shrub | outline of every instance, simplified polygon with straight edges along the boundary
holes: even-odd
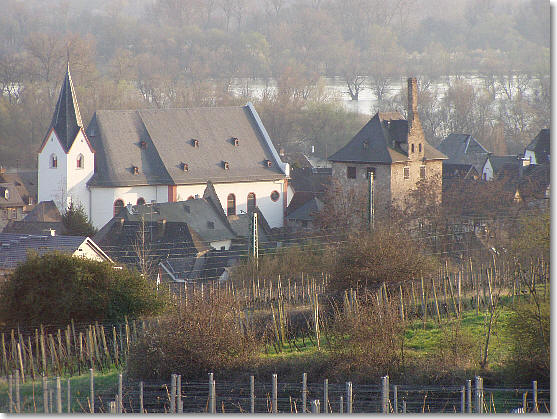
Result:
[[[245,321],[240,320],[241,311],[235,308],[232,299],[211,295],[203,299],[199,297],[189,298],[187,306],[181,306],[161,318],[158,325],[148,330],[131,349],[127,364],[128,373],[135,378],[167,378],[173,373],[181,374],[184,379],[206,379],[208,371],[218,373],[220,377],[225,376],[226,372],[239,371],[248,367],[259,346],[259,341],[247,326]]]
[[[76,205],[72,202],[62,216],[62,221],[66,230],[65,234],[75,236],[86,236],[91,237],[95,235],[97,231],[88,218],[82,205]]]
[[[58,324],[68,322],[72,319],[79,322],[96,321],[118,321],[127,316],[131,317],[158,312],[164,307],[165,299],[162,294],[157,294],[150,283],[136,272],[125,269],[115,269],[111,263],[99,262],[59,253],[53,253],[40,256],[31,252],[26,261],[17,268],[3,285],[0,294],[0,299],[3,303],[0,308],[0,318],[8,324]]]
[[[380,376],[396,374],[399,369],[401,358],[401,351],[404,327],[400,319],[399,312],[395,306],[388,304],[380,304],[372,298],[365,302],[361,301],[349,307],[345,305],[343,311],[337,311],[331,328],[329,332],[329,340],[331,344],[331,357],[335,370],[343,377],[368,381],[378,380]]]
[[[332,279],[329,285],[334,292],[351,288],[355,289],[366,288],[375,288],[385,282],[387,286],[414,279],[421,275],[426,276],[434,272],[436,268],[435,259],[422,253],[416,244],[403,233],[387,228],[380,228],[371,233],[360,233],[349,236],[347,242],[338,248],[332,272]]]
[[[534,303],[524,303],[517,306],[510,317],[508,331],[512,340],[510,363],[511,363],[512,375],[515,379],[520,379],[524,381],[537,380],[541,383],[549,383],[550,373],[550,316],[551,310],[549,300],[539,302],[539,306]]]

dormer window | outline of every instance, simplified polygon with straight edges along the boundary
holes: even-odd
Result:
[[[185,172],[189,170],[188,164],[183,162],[181,162],[180,166],[181,170]]]
[[[367,150],[368,146],[368,141],[363,141],[362,146],[363,144],[363,149],[366,150]]]
[[[208,221],[207,225],[208,229],[214,229],[214,222],[212,221]]]
[[[139,144],[142,149],[146,149],[147,147],[147,142],[145,140],[141,140]]]
[[[76,165],[77,168],[79,169],[83,169],[84,167],[84,156],[81,154],[79,154],[77,158]]]
[[[224,170],[229,170],[229,162],[223,161],[223,166]]]
[[[54,154],[53,153],[50,157],[50,168],[57,168],[57,156]]]
[[[9,200],[10,198],[10,194],[8,189],[6,188],[4,188],[3,195],[4,199]]]
[[[186,213],[190,213],[190,209],[189,205],[184,205],[184,210]],[[193,197],[190,198],[193,199]]]
[[[239,146],[239,139],[236,137],[232,137],[232,139],[231,139],[234,146]]]
[[[136,166],[132,166],[132,171],[133,175],[138,175],[139,173],[139,168]]]
[[[199,146],[199,141],[196,139],[192,139],[191,142],[192,146],[196,148],[200,147]]]
[[[272,161],[270,160],[265,160],[265,164],[267,167],[271,167],[272,165]]]

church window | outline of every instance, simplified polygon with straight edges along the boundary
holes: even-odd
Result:
[[[420,169],[420,177],[421,179],[425,179],[426,175],[426,166],[421,166]]]
[[[54,154],[53,153],[50,157],[50,167],[53,168],[57,168],[57,156]]]
[[[229,194],[227,200],[227,215],[236,215],[236,202],[235,195],[233,194]]]
[[[79,154],[77,158],[77,162],[76,167],[80,169],[83,169],[84,167],[84,156],[81,154]]]
[[[254,211],[256,204],[256,197],[255,193],[249,193],[247,196],[247,212],[250,213]]]
[[[409,171],[409,167],[404,167],[403,172],[404,179],[409,179],[410,175]]]
[[[352,179],[356,179],[356,167],[352,167],[350,166],[348,167],[347,168],[347,178]]]
[[[414,151],[414,144],[411,144],[411,153],[414,153],[415,149]]]
[[[279,192],[275,190],[271,193],[270,197],[273,202],[277,202],[278,201],[280,196]]]
[[[124,207],[124,202],[122,199],[118,199],[114,202],[113,209],[113,215],[116,216]]]
[[[419,151],[421,154],[422,150],[422,145],[420,142],[419,147]]]
[[[142,197],[141,197],[137,199],[137,203],[135,204],[140,205],[145,205],[146,202],[144,198]]]

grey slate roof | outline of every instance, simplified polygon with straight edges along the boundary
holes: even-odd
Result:
[[[24,218],[24,222],[62,222],[62,217],[59,211],[54,202],[55,201],[49,200],[51,201],[42,201],[35,205],[32,211],[28,213],[26,217]]]
[[[437,149],[449,157],[443,164],[472,164],[476,170],[481,171],[482,166],[485,161],[486,157],[490,152],[478,142],[475,138],[468,134],[461,134],[451,133],[442,141]]]
[[[315,197],[314,197],[291,213],[286,216],[288,220],[312,221],[316,213],[320,212],[323,208],[324,205],[322,201]]]
[[[526,148],[526,150],[533,151],[535,154],[537,164],[550,164],[550,129],[542,129],[538,134]]]
[[[37,235],[15,234],[0,233],[0,269],[10,269],[14,268],[20,263],[26,260],[28,251],[34,251],[41,255],[55,251],[73,254],[85,240],[91,240],[82,236],[59,236]]]
[[[34,221],[28,221],[24,220],[10,220],[4,228],[2,232],[5,233],[19,234],[40,235],[50,234],[53,229],[56,235],[65,235],[66,230],[62,222]]]
[[[60,92],[53,116],[50,127],[54,129],[66,153],[70,149],[75,139],[78,132],[83,126],[73,85],[70,72],[69,63],[68,63],[66,73],[61,87]]]
[[[489,160],[493,169],[494,175],[499,176],[506,175],[516,177],[520,176],[520,169],[522,165],[522,160],[518,156],[512,155],[499,156],[489,155],[487,159]]]
[[[37,170],[20,170],[16,173],[0,173],[0,182],[4,182],[13,183],[22,199],[25,204],[29,204],[30,200],[35,204],[37,200]]]
[[[263,180],[277,180],[285,177],[284,166],[261,125],[254,109],[249,104],[244,106],[171,109],[127,110],[123,111],[101,110],[96,112],[87,129],[87,136],[96,152],[96,171],[89,182],[89,186],[122,186],[166,184],[172,185],[205,183],[209,180],[216,182],[229,182]],[[229,162],[229,170],[223,169],[223,162]],[[182,169],[181,162],[188,165],[187,172]],[[138,174],[133,174],[132,166],[138,167]],[[235,147],[233,138],[238,138],[239,144]],[[191,143],[194,139],[198,141],[198,148]],[[271,161],[271,167],[267,166],[266,161]]]
[[[340,162],[369,163],[380,163],[389,164],[395,162],[401,162],[408,161],[407,145],[408,127],[408,121],[403,119],[402,115],[397,112],[377,112],[370,120],[345,146],[329,157],[329,161]],[[425,141],[424,148],[424,155],[426,159],[446,159],[447,157]]]

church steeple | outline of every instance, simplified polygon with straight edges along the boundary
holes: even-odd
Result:
[[[51,124],[51,126],[55,131],[66,152],[68,152],[74,141],[79,130],[83,126],[73,85],[70,72],[69,60],[68,60],[66,73],[63,81]]]

